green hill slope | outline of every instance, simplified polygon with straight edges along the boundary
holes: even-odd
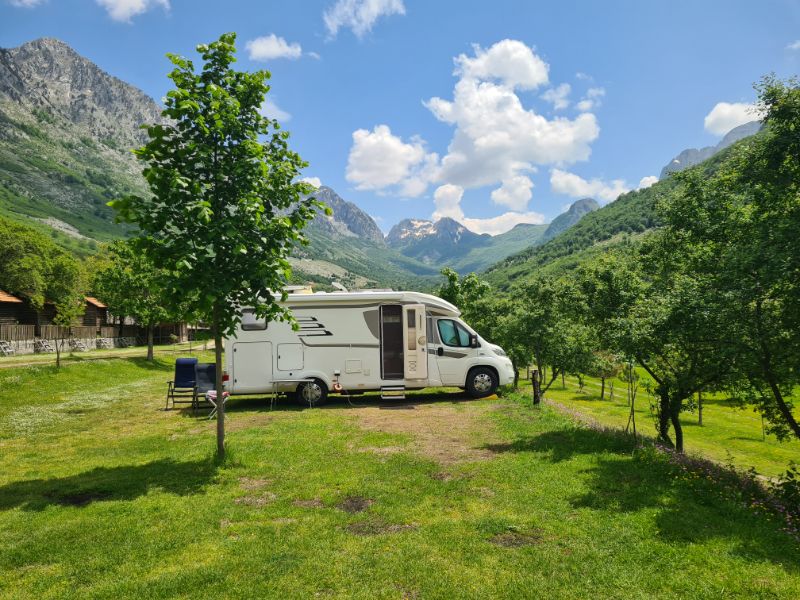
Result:
[[[659,225],[655,208],[658,201],[668,201],[676,192],[678,184],[674,178],[669,177],[645,189],[632,191],[603,207],[586,215],[574,226],[542,245],[530,248],[503,260],[486,271],[485,279],[501,290],[509,288],[511,284],[530,277],[536,272],[556,272],[573,268],[594,255],[616,245],[636,242],[643,234]],[[700,164],[701,168],[713,173],[730,154],[729,148]]]

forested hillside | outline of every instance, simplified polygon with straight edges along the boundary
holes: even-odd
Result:
[[[575,225],[541,246],[529,248],[502,261],[490,268],[486,273],[486,279],[500,289],[507,289],[513,282],[528,278],[541,271],[556,271],[573,268],[608,246],[631,243],[648,231],[660,225],[656,209],[657,202],[668,202],[677,192],[677,181],[671,176],[648,188],[623,194],[618,199],[599,209],[586,215]],[[731,154],[729,148],[702,163],[701,168],[710,174],[715,173]]]

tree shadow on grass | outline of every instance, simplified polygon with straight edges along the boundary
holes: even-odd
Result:
[[[210,459],[187,462],[180,462],[169,459],[163,459],[139,465],[128,465],[112,467],[98,467],[82,473],[60,478],[23,480],[0,486],[0,511],[18,508],[34,511],[42,510],[50,506],[68,506],[81,507],[100,501],[133,500],[153,490],[161,490],[167,493],[184,496],[199,492],[213,477],[216,471],[215,463]]]
[[[632,439],[621,432],[574,427],[520,438],[507,444],[494,444],[485,447],[494,452],[538,452],[544,460],[557,463],[582,455],[593,455],[591,466],[582,472],[587,492],[570,499],[572,506],[610,513],[630,513],[655,510],[654,527],[656,534],[663,542],[675,544],[701,543],[715,539],[726,539],[734,543],[734,553],[750,560],[768,560],[792,571],[800,571],[800,549],[789,536],[779,531],[780,525],[777,520],[754,512],[746,507],[737,490],[718,482],[716,476],[709,478],[692,476],[667,460],[665,456],[650,449],[636,451]]]

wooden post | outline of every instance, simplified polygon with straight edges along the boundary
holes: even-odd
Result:
[[[539,405],[541,401],[540,379],[539,372],[536,368],[532,372],[532,379],[533,401],[533,405]]]

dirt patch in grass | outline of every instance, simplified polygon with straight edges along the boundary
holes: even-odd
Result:
[[[319,498],[313,498],[315,499],[305,500],[297,499],[292,502],[293,506],[304,508],[324,508],[324,504]]]
[[[240,477],[239,480],[240,487],[246,490],[257,490],[272,484],[274,481],[267,479],[261,479],[245,477]]]
[[[379,520],[365,521],[348,524],[345,529],[351,534],[359,536],[369,536],[398,533],[405,531],[415,530],[418,526],[414,524],[396,524],[388,523]]]
[[[242,505],[260,507],[264,506],[276,500],[277,496],[272,493],[268,492],[260,496],[245,496],[234,499],[234,504]]]
[[[386,446],[384,447],[368,447],[358,448],[358,452],[372,453],[378,455],[389,455],[398,453],[402,452],[404,448],[397,446]]]
[[[540,532],[534,531],[523,532],[513,531],[507,531],[493,536],[489,541],[498,546],[512,548],[536,545],[542,542],[543,538]]]
[[[490,405],[483,403],[464,402],[456,404],[442,402],[418,405],[415,411],[385,411],[376,406],[357,409],[356,414],[359,424],[366,429],[395,434],[410,434],[413,438],[413,448],[418,452],[444,465],[490,459],[494,454],[483,446],[494,441],[499,441],[499,436],[485,417]]]
[[[348,496],[339,503],[337,504],[337,508],[348,513],[358,513],[366,510],[374,504],[374,500],[358,496]]]
[[[263,426],[275,420],[276,416],[273,414],[259,412],[250,414],[242,413],[233,413],[236,415],[229,420],[226,420],[226,432],[234,432],[255,427]]]

